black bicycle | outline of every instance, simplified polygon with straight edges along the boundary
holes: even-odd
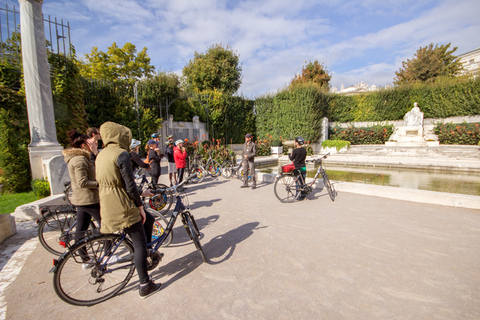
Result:
[[[280,201],[285,203],[289,202],[293,202],[299,198],[302,193],[306,195],[313,191],[312,185],[316,182],[317,178],[321,175],[325,186],[332,201],[334,201],[337,194],[333,184],[331,184],[323,164],[323,160],[331,153],[329,153],[318,159],[306,160],[306,162],[312,162],[319,165],[319,166],[313,181],[307,184],[304,182],[299,170],[295,170],[292,165],[282,166],[282,172],[277,175],[274,187],[274,192],[276,196]],[[286,168],[291,168],[291,170]]]
[[[64,301],[70,304],[82,306],[90,306],[106,300],[114,296],[124,288],[134,274],[135,268],[133,260],[134,251],[131,241],[123,231],[117,234],[108,234],[92,236],[75,245],[62,255],[58,260],[54,260],[54,266],[50,272],[54,272],[53,283],[56,294]],[[147,246],[153,248],[148,250],[148,270],[154,269],[160,262],[163,255],[157,251],[171,232],[178,216],[180,216],[185,227],[187,233],[194,243],[204,262],[208,262],[199,240],[201,235],[194,218],[184,203],[189,201],[186,195],[177,190],[187,181],[197,175],[190,175],[188,179],[177,185],[167,189],[173,191],[176,195],[176,205],[168,224],[163,234]],[[83,267],[85,259],[85,255],[90,259],[92,266],[85,271]]]
[[[60,256],[75,243],[75,238],[77,218],[77,210],[75,206],[70,203],[71,191],[70,182],[65,182],[64,199],[68,201],[69,205],[53,205],[40,208],[40,212],[42,217],[36,220],[37,226],[37,233],[40,244],[48,251],[53,254]],[[147,200],[143,197],[145,211],[149,212],[155,219],[153,230],[153,237],[157,238],[163,234],[168,222],[164,216],[164,212],[156,211],[155,205],[164,209],[165,200],[168,194],[171,199],[171,193],[167,192],[163,189],[159,189],[158,194],[149,198],[150,208],[146,204]],[[92,219],[87,230],[83,231],[80,235],[81,239],[99,232],[99,226],[96,221]],[[173,238],[173,231],[161,245],[166,246],[170,244]],[[171,207],[171,202],[167,209]]]
[[[164,190],[154,197],[144,198],[142,200],[149,205],[152,209],[156,211],[155,213],[152,212],[155,216],[157,212],[163,215],[167,214],[171,207],[173,202],[173,197],[172,192],[167,190],[167,186],[163,184],[154,184],[148,181],[146,177],[146,172],[143,168],[139,168],[133,172],[137,183],[137,186],[141,189],[148,188],[154,190]]]

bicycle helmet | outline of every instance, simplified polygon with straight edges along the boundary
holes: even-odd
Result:
[[[133,139],[132,138],[131,143],[130,149],[133,149],[141,144],[141,142],[139,140]]]
[[[158,138],[161,136],[157,133],[153,133],[151,136],[151,138]]]
[[[296,141],[299,145],[303,145],[305,142],[303,138],[299,136],[295,138],[295,143]]]

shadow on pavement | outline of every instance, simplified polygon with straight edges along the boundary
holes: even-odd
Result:
[[[258,229],[259,222],[252,222],[243,225],[224,234],[214,238],[207,243],[202,245],[204,253],[209,261],[209,264],[219,264],[229,259],[234,253],[236,245],[245,240],[252,235],[254,230]],[[164,283],[164,289],[176,281],[187,275],[204,263],[199,252],[196,250],[183,257],[172,261],[166,265],[163,265],[156,271],[151,272],[151,276],[156,280],[161,281],[162,278],[173,275],[175,275]]]

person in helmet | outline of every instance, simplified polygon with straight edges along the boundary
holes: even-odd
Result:
[[[139,148],[141,144],[140,140],[132,139],[131,142],[130,149],[130,153],[132,161],[132,165],[134,170],[138,168],[139,167],[144,168],[148,170],[150,169],[150,165],[141,160],[140,156],[139,155]]]
[[[307,153],[305,148],[303,148],[304,143],[304,139],[300,136],[295,138],[295,143],[294,141],[295,149],[289,155],[289,159],[292,160],[295,167],[295,169],[299,171],[302,178],[302,185],[305,184],[306,174],[306,164],[305,162]],[[302,192],[298,200],[304,200],[305,196]]]
[[[153,133],[151,136],[151,138],[159,143],[160,141],[160,135],[157,133]]]

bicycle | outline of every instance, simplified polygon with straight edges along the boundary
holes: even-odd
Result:
[[[212,154],[210,153],[208,158],[206,162],[202,161],[201,164],[211,175],[216,177],[221,175],[222,170],[222,166],[215,160],[212,158]]]
[[[202,157],[196,153],[193,157],[193,161],[191,161],[189,156],[189,158],[188,165],[185,170],[186,176],[188,177],[192,175],[194,173],[196,173],[196,177],[192,179],[191,180],[192,183],[199,183],[203,181],[205,177],[206,173],[205,169],[201,164],[200,158],[201,159]]]
[[[312,162],[319,165],[319,166],[313,181],[307,184],[303,180],[299,171],[299,170],[294,169],[293,165],[282,166],[282,172],[277,175],[274,187],[274,192],[277,198],[282,202],[286,203],[293,202],[299,198],[302,193],[306,195],[313,191],[312,185],[314,184],[320,175],[321,175],[325,186],[332,201],[334,201],[337,194],[333,184],[331,184],[323,164],[323,160],[331,153],[329,153],[318,159],[306,160],[306,162]]]
[[[158,212],[164,216],[170,209],[172,205],[173,201],[173,197],[171,192],[165,192],[158,195],[154,197],[150,197],[148,200],[148,205],[154,210]],[[134,176],[137,181],[137,185],[139,189],[144,189],[145,187],[153,190],[166,190],[167,186],[163,184],[153,184],[147,180],[146,176],[146,172],[143,168],[139,168],[134,172]],[[145,201],[145,198],[141,199]]]
[[[222,169],[222,174],[225,178],[229,178],[232,176],[236,176],[239,180],[243,181],[243,174],[244,176],[243,167],[243,162],[241,161],[239,162],[234,166],[232,161],[228,160],[227,160],[225,165]],[[248,179],[249,184],[252,180],[252,175],[250,171],[247,179]]]
[[[133,247],[132,243],[124,231],[117,234],[107,234],[88,237],[83,241],[75,245],[62,255],[58,260],[54,260],[54,266],[50,272],[54,273],[53,282],[54,289],[59,298],[70,304],[81,306],[90,306],[106,300],[114,296],[125,287],[133,275],[135,268],[133,260]],[[190,238],[194,243],[204,262],[208,262],[199,241],[200,232],[193,216],[188,209],[188,199],[185,193],[180,194],[179,190],[189,179],[193,179],[196,175],[191,175],[188,179],[175,186],[167,189],[175,192],[177,200],[175,208],[166,228],[162,235],[147,245],[152,247],[148,252],[148,270],[154,269],[160,262],[163,255],[158,252],[159,248],[171,232],[179,215]],[[80,255],[87,253],[93,264],[92,268],[86,270],[82,269],[83,260]],[[187,202],[185,207],[183,201]]]
[[[69,204],[67,205],[60,205],[46,206],[39,209],[42,217],[36,220],[37,227],[37,235],[40,243],[50,253],[60,256],[66,251],[64,250],[72,247],[75,242],[75,229],[77,221],[77,211],[75,206],[70,203],[69,197],[71,194],[70,182],[66,182],[64,192]],[[168,223],[165,217],[159,212],[144,205],[146,211],[147,211],[155,217],[155,222],[153,228],[153,236],[158,237],[163,233]],[[81,233],[81,239],[99,232],[98,231],[99,227],[93,219],[89,222],[89,228]],[[173,232],[166,239],[162,245],[167,246],[171,243],[173,237]],[[163,197],[161,191],[159,197]],[[153,202],[161,202],[155,199]]]

